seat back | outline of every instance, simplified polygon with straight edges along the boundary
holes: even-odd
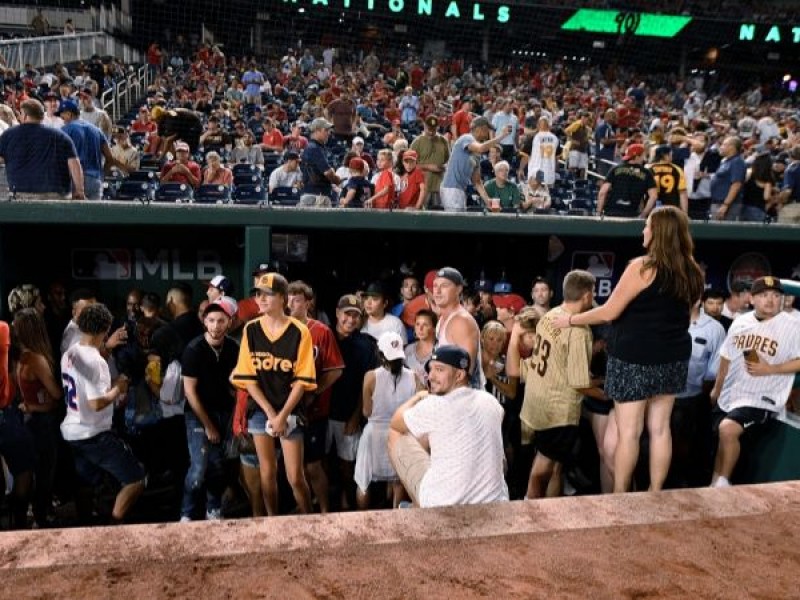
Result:
[[[266,188],[261,184],[246,183],[246,184],[235,185],[232,192],[232,197],[234,204],[258,205],[263,203],[267,200]]]
[[[233,183],[234,186],[245,184],[261,184],[263,181],[261,174],[256,169],[256,172],[250,172],[246,173],[234,174]]]
[[[146,182],[127,179],[121,182],[117,188],[115,193],[111,199],[118,200],[138,200],[142,202],[147,202],[151,200],[153,193],[153,186]]]
[[[293,187],[277,187],[272,191],[268,195],[269,204],[272,206],[295,206],[298,204],[300,197],[300,191]]]
[[[133,171],[129,174],[127,180],[132,181],[143,182],[154,185],[158,183],[158,174],[155,170],[147,169],[141,169]]]
[[[232,189],[228,186],[213,184],[205,184],[200,186],[194,195],[194,202],[204,204],[226,204],[231,202]]]
[[[161,184],[155,191],[154,201],[159,202],[176,202],[174,203],[191,202],[194,196],[192,187],[188,184],[175,182],[167,182]]]

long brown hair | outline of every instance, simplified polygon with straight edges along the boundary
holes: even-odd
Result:
[[[25,308],[18,311],[15,315],[12,324],[15,342],[21,350],[27,350],[45,357],[52,370],[56,373],[56,368],[51,346],[44,319],[35,308]]]
[[[652,236],[643,265],[642,270],[655,269],[662,282],[660,291],[686,302],[691,306],[700,298],[704,287],[704,277],[700,268],[693,256],[694,244],[689,231],[689,223],[687,215],[676,207],[666,206],[653,211],[649,216]]]

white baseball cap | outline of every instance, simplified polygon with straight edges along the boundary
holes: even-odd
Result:
[[[381,335],[378,341],[378,347],[381,352],[388,361],[392,361],[398,359],[405,358],[404,346],[402,338],[398,333],[389,331]]]
[[[353,145],[358,144],[364,145],[365,143],[364,139],[363,138],[359,136],[355,136],[352,141],[352,143]]]

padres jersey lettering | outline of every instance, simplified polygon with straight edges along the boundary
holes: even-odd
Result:
[[[736,319],[731,326],[721,351],[721,356],[729,361],[728,371],[718,401],[719,407],[726,412],[739,407],[753,407],[778,412],[783,408],[791,390],[795,374],[782,375],[752,376],[746,370],[746,362],[765,362],[769,364],[781,364],[800,357],[800,330],[795,319],[785,312],[781,312],[768,320],[758,321],[753,311]]]
[[[299,380],[308,392],[316,389],[314,358],[314,350],[311,336],[306,326],[293,318],[289,319],[283,331],[274,339],[270,337],[263,323],[264,318],[259,318],[246,323],[242,337],[238,361],[232,376],[233,383],[240,388],[245,388],[247,383],[258,383],[270,403],[276,410],[280,410],[286,403],[293,383]]]
[[[649,167],[653,173],[658,193],[658,200],[664,205],[679,207],[681,193],[687,189],[686,183],[683,170],[675,164],[669,163],[655,163]]]
[[[587,327],[555,328],[552,319],[566,311],[560,306],[550,310],[537,325],[533,352],[530,358],[522,360],[520,376],[525,382],[525,394],[521,415],[522,421],[532,430],[542,430],[560,426],[577,425],[580,417],[581,394],[576,390],[591,387],[590,366],[592,342],[591,330]]]

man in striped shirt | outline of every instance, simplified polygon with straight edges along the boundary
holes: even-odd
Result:
[[[714,418],[719,439],[711,487],[727,487],[740,455],[740,439],[747,429],[765,424],[776,417],[784,408],[792,387],[795,373],[800,372],[800,330],[792,316],[780,310],[783,291],[780,280],[769,275],[755,280],[750,291],[754,310],[736,319],[731,326],[721,351],[720,363],[714,388],[710,397],[717,402]]]
[[[563,285],[564,302],[546,313],[538,323],[535,332],[525,331],[516,323],[514,328],[507,357],[508,376],[519,376],[525,383],[525,394],[521,414],[523,437],[533,432],[537,452],[530,475],[526,498],[531,499],[560,494],[560,485],[549,486],[551,479],[559,482],[562,465],[571,454],[578,437],[582,397],[585,395],[603,399],[603,392],[592,384],[590,370],[592,351],[592,334],[589,326],[560,329],[553,325],[553,319],[563,314],[578,314],[592,308],[595,280],[594,276],[585,270],[574,270],[566,275]],[[534,350],[529,358],[520,361],[519,350],[520,343]]]

